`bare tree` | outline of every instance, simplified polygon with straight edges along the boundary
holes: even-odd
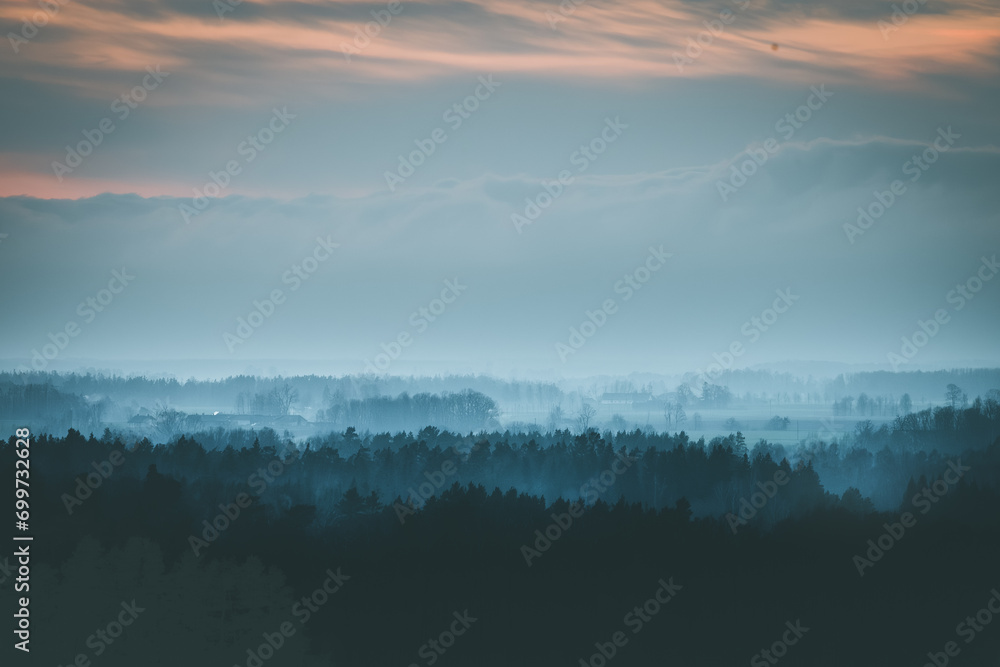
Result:
[[[163,406],[158,409],[155,418],[156,430],[165,438],[169,438],[179,431],[182,424],[187,415],[185,413]]]
[[[249,392],[239,392],[236,397],[235,401],[234,410],[235,414],[242,415],[249,413],[252,403],[252,399]]]
[[[565,418],[564,412],[561,405],[557,404],[550,409],[548,417],[548,424],[549,430],[553,432],[559,428]]]
[[[696,400],[693,392],[689,386],[685,384],[681,384],[676,389],[676,393],[677,401],[682,407],[692,403]]]
[[[679,428],[686,420],[686,413],[682,405],[681,406],[679,403],[674,406],[673,416],[675,424]]]
[[[962,401],[963,391],[956,385],[952,383],[947,385],[946,390],[946,400],[953,409]]]
[[[628,422],[621,414],[613,414],[609,423],[609,427],[611,431],[616,433],[626,431],[628,427]]]
[[[113,404],[111,400],[106,397],[104,397],[99,400],[89,404],[88,406],[89,416],[88,414],[89,422],[95,427],[101,424],[107,411]]]
[[[581,432],[587,431],[593,418],[597,415],[597,411],[593,406],[588,403],[584,402],[578,414],[577,422]]]
[[[995,430],[995,425],[1000,415],[1000,390],[992,389],[987,394],[987,398],[983,404],[983,413],[990,422],[990,441],[993,442]]]
[[[289,384],[285,383],[281,388],[275,388],[272,392],[276,413],[282,416],[288,415],[292,404],[298,399],[298,393],[296,389],[292,388]]]

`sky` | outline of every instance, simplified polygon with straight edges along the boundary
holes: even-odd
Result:
[[[70,369],[81,364],[155,371],[176,367],[395,373],[481,372],[557,376],[689,371],[813,360],[895,370],[1000,364],[1000,278],[999,114],[1000,13],[995,2],[636,1],[524,1],[416,2],[0,0],[0,276],[5,323],[0,341],[0,368]]]

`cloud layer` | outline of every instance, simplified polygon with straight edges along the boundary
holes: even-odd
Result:
[[[886,139],[786,143],[725,203],[717,185],[748,159],[745,153],[711,166],[620,176],[579,176],[529,225],[518,231],[511,217],[544,190],[536,179],[493,176],[353,199],[317,196],[286,201],[232,196],[215,202],[188,225],[181,218],[178,199],[111,195],[76,200],[0,199],[0,217],[9,221],[2,281],[27,285],[8,297],[6,312],[18,313],[19,327],[4,339],[0,356],[26,358],[69,320],[78,320],[77,305],[106,285],[112,270],[125,267],[137,277],[73,342],[66,356],[104,358],[327,359],[359,372],[403,331],[415,339],[393,366],[396,371],[427,369],[446,359],[472,370],[498,370],[506,359],[519,368],[581,374],[625,367],[675,371],[703,368],[736,339],[748,344],[743,364],[810,358],[880,363],[926,318],[945,305],[948,292],[976,274],[982,259],[1000,251],[1000,228],[992,177],[1000,166],[997,149],[954,146],[912,180],[905,167],[934,144],[927,143]],[[999,361],[992,332],[1000,325],[1000,279],[964,308],[914,363],[935,364],[955,357]],[[556,347],[610,298],[619,308],[564,364]],[[277,288],[288,297],[245,342],[227,347],[225,336]],[[800,299],[751,345],[742,326],[773,304],[776,291],[789,289]],[[905,183],[905,192],[858,237],[844,231],[895,179]],[[411,316],[437,299],[448,279],[468,286],[437,320],[417,332]],[[660,247],[673,256],[627,299],[620,283]],[[289,279],[288,271],[314,254],[319,237],[341,245],[302,280]]]

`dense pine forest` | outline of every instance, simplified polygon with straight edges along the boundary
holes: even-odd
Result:
[[[416,432],[339,431],[298,440],[269,428],[197,431],[159,441],[108,428],[97,434],[36,435],[30,447],[34,548],[31,585],[37,659],[53,665],[72,665],[78,656],[102,665],[162,664],[277,665],[722,665],[918,665],[948,658],[948,641],[960,648],[962,665],[994,665],[1000,652],[1000,629],[982,621],[1000,582],[982,575],[994,571],[1000,542],[1000,412],[993,396],[905,414],[880,427],[861,420],[848,438],[811,440],[793,447],[748,441],[742,432],[694,441],[683,431],[450,431],[428,426]],[[0,559],[0,597],[13,605],[18,566],[10,556]],[[0,447],[0,457],[11,470],[17,457],[14,437]],[[102,630],[117,618],[130,622],[117,638]]]

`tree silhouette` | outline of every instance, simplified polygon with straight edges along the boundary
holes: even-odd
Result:
[[[582,432],[587,431],[593,418],[597,415],[597,410],[590,404],[584,401],[578,413],[577,420],[578,429]]]

